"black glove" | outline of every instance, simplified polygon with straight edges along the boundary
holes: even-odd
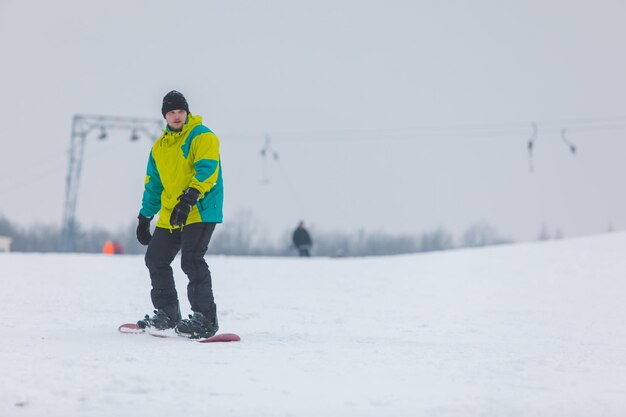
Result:
[[[136,231],[137,239],[141,244],[145,246],[149,244],[152,238],[150,231],[150,224],[152,217],[148,218],[140,214],[139,213],[138,220],[139,222]]]
[[[196,204],[200,195],[199,191],[193,188],[186,188],[183,192],[178,198],[179,202],[175,206],[172,211],[170,219],[170,225],[173,227],[181,226],[185,225],[190,212],[192,207]]]

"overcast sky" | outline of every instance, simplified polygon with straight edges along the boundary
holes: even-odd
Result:
[[[172,88],[185,93],[192,110],[221,138],[226,198],[225,221],[235,221],[247,210],[265,233],[277,236],[301,219],[319,230],[359,230],[417,233],[443,226],[456,235],[480,219],[494,226],[501,235],[520,240],[536,238],[543,224],[569,237],[626,228],[626,197],[623,190],[626,123],[626,60],[623,50],[626,4],[622,1],[392,1],[120,1],[0,1],[1,91],[0,213],[19,224],[61,224],[72,119],[76,113],[160,118],[161,98]],[[117,131],[101,142],[95,133],[87,138],[77,217],[86,226],[98,225],[113,229],[130,224],[139,210],[150,139],[129,142],[130,132]],[[538,128],[531,167],[527,146],[534,122]],[[279,159],[261,157],[267,134]],[[561,128],[578,150],[572,154],[561,136]]]

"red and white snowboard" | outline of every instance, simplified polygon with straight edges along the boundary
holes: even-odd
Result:
[[[174,338],[190,340],[200,343],[227,342],[236,342],[241,340],[237,334],[227,333],[217,334],[208,338],[192,339],[172,333],[146,331],[146,329],[142,329],[137,326],[137,324],[131,323],[123,324],[118,327],[119,332],[126,334],[140,334],[145,333],[157,338]]]

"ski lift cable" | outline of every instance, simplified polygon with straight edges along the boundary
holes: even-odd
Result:
[[[334,141],[411,140],[421,138],[452,138],[465,139],[501,137],[519,137],[527,134],[528,128],[528,122],[514,122],[512,123],[499,123],[476,125],[424,126],[416,127],[377,129],[322,131],[280,131],[272,132],[272,140],[276,141],[287,140],[327,140]],[[551,121],[543,122],[536,121],[531,123],[531,126],[541,127],[542,133],[559,135],[563,126],[567,126],[567,131],[580,133],[587,132],[622,130],[626,129],[626,118],[616,119],[590,120],[592,119],[564,122]],[[231,133],[225,132],[221,135],[226,138],[242,140],[258,140],[260,133]]]

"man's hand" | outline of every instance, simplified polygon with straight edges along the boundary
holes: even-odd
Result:
[[[152,238],[150,231],[150,224],[152,217],[148,218],[140,214],[139,213],[138,220],[138,226],[136,230],[137,239],[141,244],[145,246],[149,244]]]
[[[179,201],[173,209],[170,219],[170,225],[173,227],[177,227],[185,225],[190,212],[192,208],[197,202],[200,195],[199,191],[193,188],[188,188],[183,191],[183,194],[178,197]]]

